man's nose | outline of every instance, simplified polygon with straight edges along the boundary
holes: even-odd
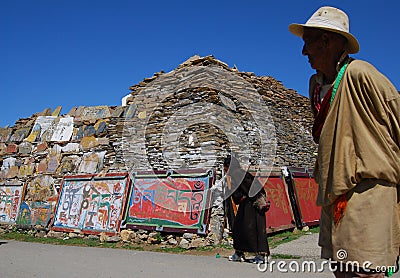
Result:
[[[306,45],[304,43],[302,50],[302,55],[306,56],[308,54],[307,51]]]

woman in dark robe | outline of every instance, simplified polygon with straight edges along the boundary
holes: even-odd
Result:
[[[244,252],[254,253],[257,255],[251,261],[255,263],[260,263],[264,262],[264,258],[270,254],[267,238],[266,223],[266,217],[265,213],[269,208],[269,203],[266,198],[266,193],[260,182],[252,175],[248,172],[242,169],[237,159],[233,157],[229,156],[224,161],[224,169],[227,174],[228,182],[231,186],[231,196],[234,202],[238,207],[237,213],[235,217],[232,230],[233,244],[235,252],[232,256],[228,256],[230,261],[245,261],[245,257]],[[252,197],[250,192],[258,192]]]

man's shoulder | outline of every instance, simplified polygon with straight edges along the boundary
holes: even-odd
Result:
[[[360,60],[353,60],[348,66],[346,70],[346,74],[347,78],[345,76],[344,78],[352,81],[353,86],[357,84],[361,85],[374,83],[375,85],[369,88],[380,88],[378,91],[386,96],[386,99],[398,98],[399,95],[397,90],[388,78],[370,63],[366,61]],[[366,91],[362,90],[358,93]]]
[[[354,59],[356,60],[352,60],[348,66],[348,71],[353,72],[360,72],[377,71],[375,67],[370,63],[366,61],[362,60]]]

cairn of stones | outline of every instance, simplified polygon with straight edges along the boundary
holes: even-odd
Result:
[[[130,171],[137,171],[206,168],[212,167],[216,170],[217,180],[221,179],[223,158],[230,152],[239,153],[243,150],[231,144],[230,140],[219,126],[203,120],[221,116],[209,106],[226,107],[241,123],[251,122],[253,107],[243,107],[236,95],[240,95],[244,84],[250,84],[249,94],[257,95],[269,110],[269,118],[264,119],[274,132],[274,139],[269,143],[273,152],[269,153],[273,168],[287,167],[312,168],[317,147],[311,136],[313,117],[309,108],[309,100],[292,89],[285,88],[281,82],[269,76],[257,76],[251,72],[243,72],[216,59],[212,56],[200,57],[195,55],[170,72],[161,71],[131,87],[128,95],[123,98],[123,106],[78,106],[61,115],[61,105],[53,110],[48,108],[27,118],[21,118],[12,126],[0,128],[0,184],[24,184],[24,200],[55,202],[64,176],[80,174],[103,174]],[[133,231],[121,231],[117,238],[107,238],[103,235],[93,236],[103,241],[121,240],[127,242],[178,245],[187,248],[224,242],[229,243],[220,193],[218,187],[214,192],[209,232],[205,237],[193,234],[175,235],[165,235],[162,240],[156,233],[143,230]],[[53,236],[68,238],[84,235],[53,232],[46,227],[36,231],[38,236]],[[252,137],[249,153],[257,161],[261,143],[256,137]],[[244,124],[243,131],[252,134],[259,132],[255,126]],[[233,86],[215,85],[222,80],[229,80]],[[195,112],[184,118],[188,106]],[[229,125],[230,118],[224,120]]]

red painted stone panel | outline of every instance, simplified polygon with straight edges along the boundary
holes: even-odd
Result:
[[[294,223],[295,223],[288,195],[287,187],[283,179],[281,178],[280,173],[273,173],[269,176],[259,176],[258,178],[263,185],[267,195],[268,200],[271,202],[270,210],[266,214],[267,231],[272,232],[294,228]]]
[[[308,225],[315,225],[319,224],[321,209],[321,207],[317,206],[316,202],[318,191],[318,186],[315,181],[312,177],[306,177],[299,175],[299,176],[294,173],[293,176],[293,183],[294,189],[300,212],[301,217],[303,222]]]

